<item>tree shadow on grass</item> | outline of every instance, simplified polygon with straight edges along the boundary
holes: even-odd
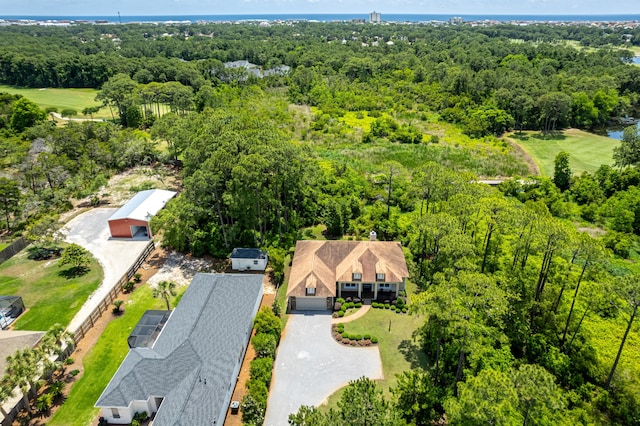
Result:
[[[90,271],[90,268],[86,266],[77,266],[79,267],[74,267],[59,271],[58,274],[59,276],[67,279],[71,279],[76,278],[82,276],[86,274]]]
[[[405,360],[409,362],[412,369],[421,368],[425,368],[428,364],[426,355],[423,351],[419,344],[409,339],[406,339],[401,341],[398,347],[399,352],[404,356]]]
[[[559,131],[552,131],[548,132],[543,132],[537,133],[533,136],[537,139],[543,140],[558,141],[562,141],[567,139],[566,135],[563,132]]]

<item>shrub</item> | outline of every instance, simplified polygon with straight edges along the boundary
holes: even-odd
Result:
[[[400,307],[402,308],[405,304],[405,302],[403,298],[402,297],[398,297],[398,299],[396,301],[396,306]]]
[[[128,281],[127,283],[123,285],[123,290],[125,293],[129,293],[132,292],[135,286],[135,283],[132,281]]]
[[[273,362],[273,358],[269,357],[262,358],[258,358],[253,360],[250,365],[250,379],[264,382],[267,387],[269,386],[272,376]]]
[[[369,334],[365,334],[364,337],[365,340],[369,340],[371,339],[371,335]]]
[[[345,303],[345,299],[343,298],[337,298],[336,301],[337,303],[341,303],[341,304]]]
[[[257,401],[266,406],[268,391],[266,384],[263,381],[259,380],[250,379],[247,383],[247,388],[250,395]]]
[[[352,298],[350,297],[348,297],[344,300],[348,303],[352,302]]]
[[[134,280],[136,283],[140,283],[141,282],[142,274],[140,273],[135,273],[134,276]]]
[[[352,340],[356,340],[357,335],[355,334],[349,334],[349,339]]]
[[[53,398],[55,398],[62,395],[63,393],[64,388],[65,384],[63,381],[56,381],[51,384],[48,390],[48,393],[52,395]]]
[[[61,253],[62,253],[62,249],[57,247],[31,247],[27,249],[28,253],[28,259],[33,260],[46,260],[55,257],[60,257]]]
[[[338,302],[335,302],[334,305],[334,311],[340,311],[342,307],[342,303]]]
[[[396,306],[395,311],[396,313],[400,313],[402,312],[401,308],[397,308]]]
[[[148,413],[145,411],[141,412],[136,412],[133,418],[135,420],[137,420],[141,422],[146,421],[149,417]]]
[[[345,332],[344,331],[341,335],[343,339],[349,339],[349,334]]]
[[[65,359],[64,362],[65,365],[70,365],[74,363],[74,359],[70,357],[69,357]]]
[[[36,401],[36,408],[41,412],[45,412],[49,410],[53,403],[53,397],[50,393],[45,393],[38,397]]]
[[[389,303],[385,303],[384,306],[385,309],[390,309],[390,305]]]
[[[254,321],[254,329],[256,330],[256,334],[260,333],[269,334],[273,335],[276,339],[276,343],[279,342],[281,331],[281,324],[280,320],[273,312],[270,308],[265,306],[261,308],[256,317]]]
[[[276,350],[277,345],[275,337],[274,335],[263,333],[257,333],[253,338],[251,342],[255,350],[258,357],[263,358],[268,358],[266,357],[274,358]]]
[[[362,303],[360,302],[359,302],[355,304],[355,308],[360,308],[362,307]]]
[[[377,337],[373,337],[372,336],[371,341],[373,344],[377,344],[378,343],[378,339]]]
[[[248,394],[243,397],[241,404],[242,414],[242,424],[250,424],[259,425],[263,424],[266,407],[266,401],[262,403],[256,400],[251,394]]]
[[[362,340],[362,335],[359,334],[355,336],[355,340],[360,341]]]
[[[76,376],[80,373],[80,370],[76,369],[70,372],[71,376],[75,377]]]
[[[337,334],[335,337],[336,341],[340,342],[342,340],[342,336],[341,334]]]
[[[405,313],[409,310],[408,309],[405,305],[402,309],[402,312]]]
[[[77,115],[77,111],[73,109],[69,108],[67,108],[62,110],[61,110],[60,114],[64,117],[72,117]]]
[[[51,107],[46,107],[45,110],[46,113],[57,112],[58,112],[58,108],[53,106],[49,106]]]
[[[124,301],[120,300],[116,300],[112,302],[113,306],[112,312],[115,314],[117,314],[121,312],[121,308],[124,303]]]
[[[133,418],[130,424],[130,426],[141,426],[141,422],[138,420],[134,418],[134,420]]]
[[[342,318],[343,316],[344,318],[345,312],[343,311],[339,311],[338,313],[338,317]]]

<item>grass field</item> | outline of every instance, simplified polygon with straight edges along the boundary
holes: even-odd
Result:
[[[156,299],[152,297],[152,290],[146,285],[135,290],[124,308],[124,314],[110,322],[96,344],[83,359],[84,374],[73,386],[65,402],[47,424],[51,426],[84,426],[89,425],[98,413],[98,409],[94,408],[95,403],[109,382],[128,352],[127,338],[146,310],[153,309],[165,309],[164,301],[160,298]],[[182,289],[181,294],[187,288]]]
[[[0,295],[14,295],[21,296],[27,310],[14,324],[16,330],[36,330],[45,331],[58,322],[66,327],[73,317],[80,309],[90,294],[98,287],[102,280],[103,272],[101,266],[94,258],[89,266],[91,271],[80,277],[68,278],[59,274],[67,269],[58,267],[58,259],[41,261],[28,260],[26,249],[6,262],[0,264]]]
[[[584,171],[594,172],[603,164],[613,164],[613,148],[619,145],[619,141],[606,137],[597,135],[574,129],[570,129],[552,136],[543,136],[537,132],[525,132],[521,134],[511,134],[509,137],[526,151],[534,160],[543,176],[552,177],[554,172],[554,161],[557,154],[562,151],[569,152],[569,165],[574,175],[580,174]]]
[[[77,118],[83,118],[82,111],[84,108],[96,106],[101,104],[94,100],[99,90],[93,89],[55,88],[44,88],[40,89],[34,88],[23,88],[5,85],[0,85],[0,92],[4,92],[14,94],[20,94],[37,104],[40,108],[45,109],[49,107],[56,107],[59,112],[64,109],[72,109],[76,110],[78,114]],[[108,108],[103,108],[92,117],[96,118],[112,118]]]

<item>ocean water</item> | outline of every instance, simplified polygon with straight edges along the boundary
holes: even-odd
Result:
[[[18,16],[7,16],[0,15],[0,19],[20,19],[42,21],[64,20],[107,21],[113,23],[152,22],[166,22],[170,21],[185,22],[215,22],[253,20],[266,20],[270,21],[285,20],[302,20],[328,22],[335,21],[349,21],[355,19],[363,19],[368,20],[369,16],[366,12],[365,14],[247,14],[221,15],[169,15],[127,16],[30,16],[26,15]],[[515,21],[546,22],[591,22],[640,21],[640,15],[636,14],[628,15],[466,15],[444,14],[382,14],[383,21],[392,22],[417,22],[448,21],[451,17],[460,16],[466,21],[481,21],[485,20],[506,22]]]

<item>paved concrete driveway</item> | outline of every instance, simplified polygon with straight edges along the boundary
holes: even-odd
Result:
[[[331,336],[331,318],[330,314],[308,313],[290,314],[278,352],[268,402],[265,426],[282,426],[288,424],[288,415],[298,410],[301,405],[319,405],[334,392],[354,380],[364,376],[374,379],[384,378],[378,347],[358,348],[345,346],[338,343]]]
[[[69,328],[72,332],[77,330],[82,322],[86,319],[115,285],[119,279],[129,268],[148,244],[148,240],[131,241],[119,240],[110,240],[110,234],[108,226],[108,219],[118,209],[112,208],[97,208],[86,212],[72,219],[63,229],[66,241],[78,244],[91,252],[94,257],[99,261],[103,268],[104,274],[103,281],[99,288],[92,294],[70,323]]]

